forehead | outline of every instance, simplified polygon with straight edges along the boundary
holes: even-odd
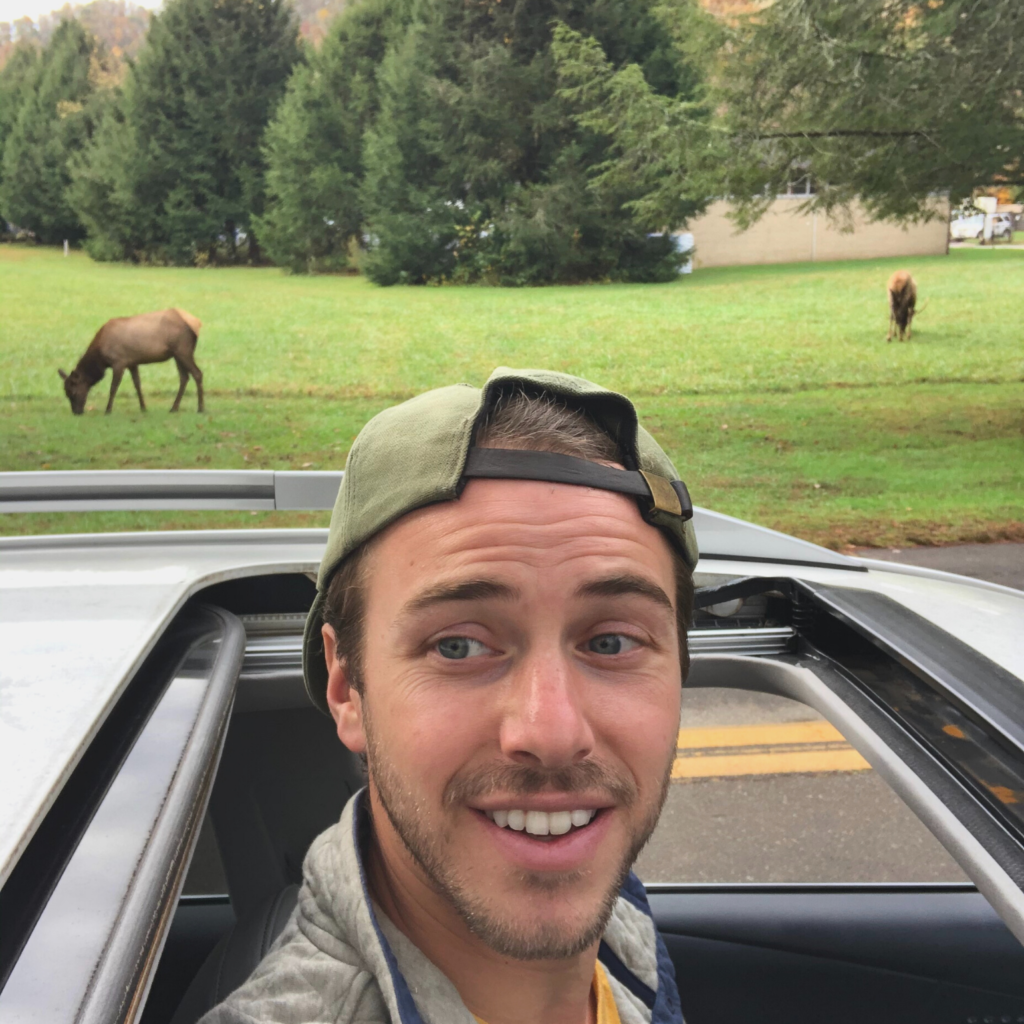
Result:
[[[561,575],[572,579],[599,571],[642,571],[663,583],[673,577],[672,550],[662,532],[644,521],[634,500],[624,495],[580,486],[516,480],[471,480],[458,500],[430,506],[406,515],[386,529],[375,541],[370,569],[371,582],[377,570],[388,575],[398,572],[407,581],[432,576],[451,577],[469,570],[508,572],[527,569],[548,577]]]

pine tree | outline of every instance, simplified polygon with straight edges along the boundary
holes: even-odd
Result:
[[[361,263],[369,278],[381,284],[422,283],[450,278],[455,270],[460,219],[470,217],[456,183],[452,179],[453,161],[444,144],[453,134],[437,77],[438,54],[426,26],[414,22],[401,39],[390,48],[379,73],[380,112],[365,137],[365,172],[361,194],[371,248]]]
[[[153,235],[153,217],[134,190],[132,172],[138,163],[138,147],[133,126],[125,119],[125,95],[119,91],[106,107],[88,147],[71,159],[72,182],[69,191],[70,200],[86,231],[84,249],[97,260],[146,259],[152,256],[146,248]]]
[[[98,114],[93,73],[97,57],[95,40],[75,21],[64,20],[36,61],[21,57],[10,75],[10,95],[22,94],[15,119],[4,141],[0,204],[5,216],[18,226],[33,231],[42,242],[53,243],[66,239],[77,241],[83,236],[82,224],[71,207],[67,193],[70,182],[69,158],[86,144]]]
[[[23,43],[15,46],[0,70],[0,183],[3,179],[3,153],[6,140],[10,135],[16,122],[21,106],[30,92],[30,84],[34,78],[38,56],[37,48]],[[3,229],[3,223],[6,217],[3,209],[0,205],[0,233]]]
[[[364,216],[359,197],[363,152],[363,135],[378,110],[377,73],[390,39],[400,33],[408,19],[408,0],[366,0],[349,8],[335,21],[321,48],[308,54],[308,61],[297,66],[289,83],[288,90],[265,134],[264,153],[267,165],[267,207],[257,227],[268,255],[276,262],[297,271],[339,270],[350,266],[350,254],[361,235]]]
[[[125,84],[124,95],[97,134],[97,140],[76,168],[75,200],[83,220],[90,225],[90,250],[98,256],[185,263],[237,260],[236,241],[244,232],[248,260],[261,259],[253,224],[264,209],[264,165],[260,147],[262,135],[300,53],[290,6],[283,0],[171,0],[153,21],[145,47]]]
[[[364,262],[367,274],[382,283],[447,279],[513,284],[600,279],[653,280],[674,277],[679,262],[668,238],[653,239],[627,206],[636,196],[632,186],[592,188],[591,176],[609,156],[607,140],[576,121],[571,104],[561,95],[552,47],[552,25],[563,21],[599,39],[616,62],[636,65],[651,89],[674,96],[689,94],[696,85],[692,70],[671,44],[659,18],[648,4],[619,0],[582,4],[558,0],[521,0],[467,5],[457,0],[423,0],[408,33],[418,37],[403,54],[396,45],[388,57],[394,63],[388,99],[367,135],[363,195],[372,247]]]
[[[511,284],[602,278],[652,279],[673,276],[678,262],[667,240],[652,240],[626,204],[635,197],[632,186],[592,188],[591,175],[609,155],[607,139],[577,122],[571,103],[561,96],[552,48],[552,23],[562,19],[603,40],[611,61],[635,64],[656,94],[688,95],[697,84],[692,69],[671,42],[650,0],[491,0],[467,5],[461,0],[366,0],[343,15],[325,46],[295,77],[266,139],[271,201],[261,227],[276,258],[298,270],[340,267],[356,243],[366,247],[359,264],[378,283],[460,280]]]

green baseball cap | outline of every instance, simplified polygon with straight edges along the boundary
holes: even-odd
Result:
[[[578,377],[545,370],[517,370],[501,367],[494,371],[482,389],[462,384],[432,390],[379,413],[363,427],[350,450],[331,521],[327,543],[317,579],[317,594],[306,621],[303,649],[303,666],[306,689],[315,706],[326,712],[327,673],[322,646],[322,608],[333,575],[346,556],[403,515],[429,504],[457,499],[469,478],[532,479],[594,487],[634,495],[646,520],[661,529],[692,570],[698,557],[690,498],[671,461],[651,435],[639,425],[635,409],[628,398]],[[476,430],[501,397],[516,393],[552,398],[586,415],[617,442],[625,469],[554,453],[472,447]]]

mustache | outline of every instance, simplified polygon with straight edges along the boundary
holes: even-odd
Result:
[[[446,809],[497,793],[513,796],[527,796],[552,791],[562,793],[592,793],[596,791],[608,794],[618,805],[631,806],[637,798],[637,788],[633,779],[625,773],[614,770],[596,760],[585,760],[576,764],[550,769],[510,764],[498,764],[458,774],[451,779],[445,789],[443,802]]]

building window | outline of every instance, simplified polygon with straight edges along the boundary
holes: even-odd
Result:
[[[810,175],[806,175],[788,182],[785,191],[779,194],[779,198],[806,198],[815,195],[817,191],[816,184]]]

